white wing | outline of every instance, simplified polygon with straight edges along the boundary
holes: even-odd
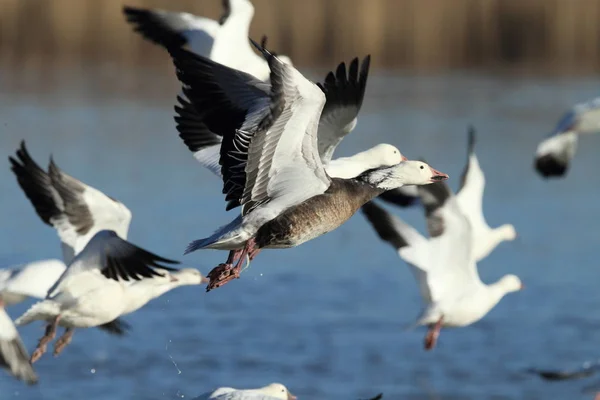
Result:
[[[185,45],[189,46],[190,50],[199,55],[209,57],[214,43],[215,38],[218,33],[220,26],[218,22],[211,19],[197,16],[187,13],[172,12],[156,9],[144,9],[128,6],[124,6],[123,11],[128,22],[132,24],[135,31],[139,33],[146,39],[167,48],[173,46],[180,47]]]
[[[290,206],[325,191],[329,185],[329,180],[318,155],[316,134],[318,121],[325,98],[317,86],[307,80],[296,70],[265,51],[271,70],[271,85],[266,84],[249,75],[196,56],[182,49],[170,49],[177,71],[178,77],[184,85],[184,93],[197,110],[203,110],[202,118],[208,128],[223,138],[220,161],[224,184],[224,192],[229,203],[228,209],[243,203],[243,214],[247,213],[259,205],[274,199],[278,200],[278,208]]]
[[[29,361],[29,356],[17,331],[11,319],[2,307],[0,307],[0,366],[8,370],[13,376],[30,384],[36,383],[38,378]]]
[[[472,126],[469,130],[468,151],[468,160],[461,179],[461,186],[456,196],[456,200],[458,204],[459,208],[468,219],[473,230],[473,233],[476,238],[481,234],[486,234],[490,228],[485,220],[482,206],[485,184],[485,176],[480,166],[474,150],[475,140],[475,132]]]
[[[273,202],[268,206],[275,213],[326,191],[330,183],[318,153],[317,142],[318,123],[325,100],[323,92],[314,84],[305,78],[294,68],[280,61],[264,49],[261,49],[266,58],[271,70],[271,101],[269,105],[271,115],[257,124],[251,118],[242,126],[241,131],[248,132],[254,131],[248,150],[248,161],[245,168],[247,178],[241,202],[243,206],[242,214],[246,214],[265,202]]]
[[[18,295],[44,299],[49,289],[59,278],[64,273],[66,266],[62,261],[49,259],[41,261],[33,262],[17,268],[12,269],[6,279],[0,279],[0,297],[6,294],[11,295]]]
[[[345,63],[340,63],[335,73],[329,72],[323,84],[318,84],[325,94],[326,100],[319,123],[318,136],[319,153],[322,161],[325,165],[329,163],[336,148],[343,138],[355,128],[358,114],[362,105],[366,86],[370,63],[370,56],[366,56],[359,69],[359,62],[357,57],[352,61],[347,72]]]
[[[431,211],[432,217],[438,219],[441,229],[438,235],[430,238],[426,243],[411,247],[419,255],[420,261],[418,265],[422,265],[427,272],[427,279],[432,301],[436,302],[445,297],[455,295],[475,285],[482,285],[477,271],[477,267],[472,254],[472,230],[469,222],[460,209],[454,196],[450,196],[441,206]],[[419,186],[419,192],[426,192],[427,186]],[[421,200],[426,205],[427,197],[422,195]]]

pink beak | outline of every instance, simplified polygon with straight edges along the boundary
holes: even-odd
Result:
[[[431,180],[433,182],[443,181],[449,178],[450,177],[446,174],[438,171],[430,167],[432,175]]]
[[[297,397],[293,395],[289,392],[288,393],[288,400],[297,400]]]
[[[408,161],[407,157],[406,157],[402,155],[401,158],[402,161]]]
[[[202,276],[201,281],[201,283],[206,283],[207,285],[210,281],[210,279],[204,276]]]
[[[170,282],[178,282],[178,279],[175,277],[171,275],[170,276]]]

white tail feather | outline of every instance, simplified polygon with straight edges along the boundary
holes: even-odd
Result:
[[[51,320],[55,317],[60,313],[60,305],[52,300],[43,300],[32,305],[25,313],[15,320],[15,324],[18,326],[26,325],[36,320],[42,320],[47,321]]]

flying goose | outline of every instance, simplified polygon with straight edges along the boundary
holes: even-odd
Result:
[[[125,312],[130,311],[128,287],[131,280],[137,281],[163,275],[169,271],[177,271],[164,264],[177,264],[178,262],[160,257],[136,246],[120,238],[114,231],[102,230],[94,235],[81,252],[74,258],[60,278],[53,284],[44,300],[36,303],[15,321],[18,326],[28,324],[36,320],[48,322],[46,333],[40,340],[37,348],[32,355],[31,361],[35,362],[45,353],[47,344],[55,337],[57,326],[66,327],[65,333],[55,343],[54,354],[58,355],[70,342],[75,328],[83,328],[96,327],[113,321]]]
[[[508,293],[521,290],[523,286],[519,278],[514,275],[506,275],[495,283],[488,285],[480,281],[472,251],[471,228],[468,220],[461,211],[454,197],[448,197],[441,208],[438,204],[437,195],[431,194],[440,189],[444,190],[439,182],[432,185],[419,186],[422,202],[431,214],[429,220],[431,237],[427,239],[405,222],[394,216],[373,202],[369,202],[362,207],[362,211],[381,239],[392,245],[399,255],[409,266],[417,281],[424,304],[424,308],[414,326],[429,326],[425,341],[425,349],[429,350],[434,347],[442,327],[462,327],[467,326],[481,319]],[[435,229],[430,225],[435,221]]]
[[[467,162],[461,178],[461,185],[455,196],[447,183],[439,183],[425,190],[429,191],[428,218],[428,227],[430,235],[435,236],[437,232],[437,217],[432,208],[442,207],[449,198],[454,198],[458,208],[467,219],[471,226],[472,238],[472,251],[477,263],[489,255],[501,242],[514,240],[517,235],[513,224],[505,224],[493,229],[486,222],[482,207],[485,184],[485,176],[479,164],[474,148],[476,140],[476,133],[474,127],[470,127],[468,131]]]
[[[549,136],[539,143],[536,151],[534,163],[535,168],[541,176],[545,178],[560,177],[564,176],[568,169],[570,163],[576,152],[578,139],[578,135],[583,134],[591,134],[600,133],[600,97],[586,102],[578,103],[561,118]]]
[[[14,268],[0,270],[0,298],[8,305],[16,304],[30,297],[44,299],[48,290],[64,272],[66,267],[85,246],[93,235],[104,229],[112,230],[126,240],[131,219],[131,213],[125,205],[100,191],[66,174],[51,160],[47,172],[40,167],[29,154],[23,140],[14,157],[9,157],[11,168],[22,190],[43,222],[55,228],[60,238],[64,262],[57,260],[47,260],[37,261]],[[128,324],[119,319],[98,327],[110,333],[121,335],[128,329]]]
[[[255,53],[248,42],[249,29],[254,13],[254,8],[250,0],[223,0],[223,14],[219,21],[186,13],[172,12],[156,9],[145,9],[128,6],[124,6],[123,11],[128,22],[132,24],[135,31],[141,34],[144,38],[162,46],[166,48],[187,46],[189,50],[201,56],[206,57],[227,66],[250,74],[261,80],[267,80],[269,76],[269,68],[264,59]],[[282,61],[291,64],[289,57],[281,56]]]
[[[446,179],[448,176],[419,161],[404,161],[392,166],[371,169],[352,179],[331,178],[327,174],[320,156],[317,140],[319,121],[326,97],[319,87],[305,78],[293,67],[282,62],[267,50],[252,42],[264,55],[271,69],[270,86],[249,75],[224,66],[180,48],[169,49],[186,97],[198,110],[202,110],[208,126],[220,124],[224,139],[233,142],[233,149],[221,148],[220,163],[222,167],[224,186],[229,207],[242,206],[241,215],[208,238],[195,241],[188,246],[186,253],[205,248],[232,250],[226,263],[216,267],[207,275],[211,280],[206,290],[218,287],[239,276],[245,258],[251,259],[263,248],[283,248],[294,247],[337,228],[355,213],[361,205],[385,191],[407,184],[425,184]]]

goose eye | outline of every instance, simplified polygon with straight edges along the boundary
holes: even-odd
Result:
[[[420,169],[424,169],[424,166],[420,166]]]

